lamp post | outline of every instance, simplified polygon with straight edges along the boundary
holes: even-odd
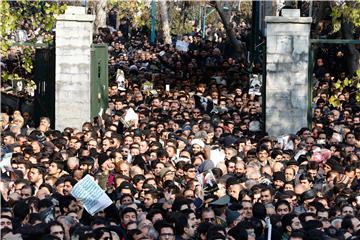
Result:
[[[155,44],[155,28],[156,18],[155,20],[156,16],[156,4],[155,0],[152,0],[152,4],[151,15],[152,13],[151,20],[151,31],[150,42],[152,45]]]

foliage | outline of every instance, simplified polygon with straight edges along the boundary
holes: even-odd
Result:
[[[360,27],[360,0],[356,0],[352,1],[336,1],[332,2],[332,23],[334,32],[336,32],[340,30],[341,24],[341,19],[342,19],[348,22],[352,22],[353,23],[355,27]]]
[[[0,1],[0,17],[2,20],[0,23],[0,33],[1,55],[4,60],[6,60],[14,49],[16,42],[16,35],[19,30],[25,30],[28,35],[27,37],[29,42],[34,44],[39,41],[47,44],[53,40],[52,30],[56,20],[56,16],[63,13],[66,8],[66,4],[60,4],[54,1],[44,1],[36,0],[32,1],[22,0],[16,1]],[[3,80],[17,80],[31,75],[33,67],[32,57],[34,53],[34,47],[15,47],[19,51],[21,52],[20,67],[11,72],[4,70],[1,75]],[[24,79],[26,80],[31,81],[30,79]]]
[[[138,29],[148,25],[151,20],[151,1],[131,0],[124,1],[118,0],[111,0],[109,1],[108,2],[108,8],[117,7],[119,11],[118,12],[118,16],[119,20],[120,20],[124,18],[129,18],[131,22],[133,27],[138,28]]]
[[[350,94],[349,92],[350,98],[355,98],[357,104],[360,104],[360,71],[359,69],[356,73],[357,76],[352,78],[352,79],[345,78],[343,81],[339,80],[334,84],[335,88],[338,92],[331,96],[330,96],[329,100],[329,104],[336,108],[339,108],[342,104],[342,100],[340,99],[340,95],[343,94],[343,90],[347,89],[351,89],[351,90]]]
[[[185,34],[191,32],[195,19],[199,19],[198,12],[198,8],[196,2],[186,2],[183,4],[185,2],[174,2],[171,4],[174,5],[169,7],[170,24],[171,28],[171,34],[174,35]],[[178,6],[175,5],[176,3]]]

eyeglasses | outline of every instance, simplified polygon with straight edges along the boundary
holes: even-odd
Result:
[[[195,171],[197,170],[188,170],[188,172],[193,173],[197,172]]]
[[[164,234],[160,234],[160,238],[171,238],[175,236],[174,234],[168,233],[162,233]]]
[[[204,218],[204,221],[207,222],[214,222],[215,220],[215,218]]]
[[[195,196],[191,195],[187,196],[184,196],[185,198],[190,199],[195,199]]]

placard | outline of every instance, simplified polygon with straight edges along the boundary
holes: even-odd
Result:
[[[85,209],[92,216],[98,212],[106,208],[113,203],[112,201],[104,191],[94,180],[92,176],[87,175],[77,183],[73,188],[71,194],[82,202]]]

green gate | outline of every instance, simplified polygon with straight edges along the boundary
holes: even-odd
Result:
[[[48,117],[51,121],[51,127],[54,128],[55,126],[55,48],[52,46],[47,46],[49,47],[37,48],[35,52],[34,75],[34,80],[37,87],[35,93],[35,97],[33,119],[36,125],[38,125],[40,117]]]
[[[91,119],[97,116],[101,108],[105,111],[108,106],[108,46],[105,44],[91,44],[91,70],[90,72],[91,76],[90,97],[91,105],[90,109]]]

